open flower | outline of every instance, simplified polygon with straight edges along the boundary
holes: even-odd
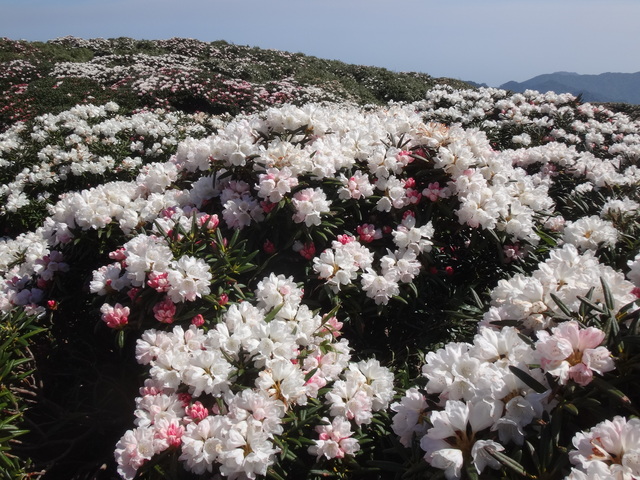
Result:
[[[316,426],[316,430],[319,435],[319,439],[315,441],[315,445],[310,446],[308,450],[310,454],[315,455],[319,458],[323,456],[328,459],[337,458],[344,458],[345,455],[352,455],[361,448],[356,438],[352,438],[351,423],[345,418],[340,416],[336,416],[331,423],[325,416],[321,419],[328,424]]]
[[[576,433],[572,441],[574,448],[569,454],[569,458],[579,471],[584,473],[599,472],[600,478],[631,479],[640,478],[640,419],[635,418],[630,420],[620,416],[616,416],[611,420],[606,420],[598,424],[588,431]],[[573,478],[581,478],[579,474],[575,473]],[[588,478],[598,478],[589,474]]]
[[[560,384],[566,384],[570,379],[582,386],[589,384],[593,377],[594,372],[601,374],[613,370],[615,366],[611,354],[607,348],[600,345],[605,337],[605,333],[594,327],[582,328],[574,321],[562,322],[558,327],[553,328],[551,334],[545,331],[538,332],[538,341],[535,346],[540,359],[540,364],[546,371],[559,378]]]

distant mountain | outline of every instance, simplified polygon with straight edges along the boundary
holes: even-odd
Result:
[[[489,86],[485,83],[478,83],[473,81],[465,80],[464,82],[469,84],[477,88],[486,88]]]
[[[582,94],[583,101],[594,102],[619,102],[633,104],[640,104],[640,72],[632,73],[605,73],[597,75],[586,75],[569,72],[557,72],[550,74],[543,74],[523,82],[510,81],[500,86],[500,88],[517,92],[523,92],[528,89],[536,90],[542,92],[553,91],[557,93],[570,93],[575,95]]]

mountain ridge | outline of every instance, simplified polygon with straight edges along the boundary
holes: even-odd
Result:
[[[640,105],[640,72],[630,73],[607,72],[599,74],[580,74],[573,72],[560,71],[548,74],[542,74],[522,82],[511,81],[501,84],[499,88],[516,92],[523,92],[528,89],[535,90],[542,92],[551,91],[558,93],[570,93],[574,95],[580,95],[584,101],[595,102],[619,102]]]

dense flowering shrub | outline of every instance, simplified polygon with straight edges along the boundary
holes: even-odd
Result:
[[[4,232],[14,235],[20,231],[25,219],[35,216],[42,210],[46,211],[46,205],[57,201],[60,194],[100,184],[108,180],[133,178],[143,165],[174,152],[179,142],[186,138],[198,138],[214,131],[222,122],[218,119],[196,114],[189,115],[156,110],[136,112],[130,115],[121,115],[117,104],[111,102],[102,106],[79,105],[58,115],[45,115],[37,117],[29,124],[19,123],[0,135],[0,164],[2,168],[0,194],[2,201],[0,217]]]
[[[231,306],[216,326],[206,332],[192,325],[188,330],[178,327],[167,333],[153,329],[147,330],[137,342],[136,357],[140,363],[151,365],[150,379],[146,381],[136,402],[136,428],[126,433],[116,447],[118,470],[124,478],[131,478],[154,455],[173,447],[187,470],[197,473],[219,471],[222,475],[237,478],[254,478],[267,472],[276,461],[276,455],[286,448],[295,449],[295,439],[286,447],[287,438],[307,434],[311,439],[307,452],[324,461],[352,456],[360,449],[355,429],[371,422],[375,412],[386,408],[393,395],[393,374],[375,360],[352,362],[348,341],[339,338],[341,324],[335,317],[316,314],[300,303],[302,292],[290,279],[272,274],[258,283],[255,305],[245,302]],[[304,418],[304,432],[300,431],[299,418]]]
[[[48,311],[54,329],[80,322],[136,360],[144,378],[128,413],[134,418],[114,439],[115,459],[109,466],[124,478],[164,476],[181,471],[195,477],[341,478],[438,475],[450,478],[515,478],[524,475],[552,478],[637,477],[637,383],[640,285],[638,122],[566,95],[438,88],[417,103],[358,108],[351,104],[285,103],[305,99],[294,82],[261,87],[241,81],[203,76],[189,56],[213,47],[197,42],[164,41],[171,54],[153,57],[136,54],[136,43],[122,40],[117,54],[97,56],[89,63],[59,64],[54,75],[91,76],[106,88],[130,88],[148,105],[173,108],[181,95],[195,92],[208,103],[237,101],[246,113],[222,118],[205,114],[183,115],[163,109],[121,113],[117,104],[85,105],[11,126],[0,138],[3,216],[24,215],[37,204],[45,214],[25,232],[14,226],[0,244],[0,311],[9,318],[18,311],[43,320]],[[93,40],[78,47],[109,52],[115,41]],[[128,67],[119,64],[130,50]]]

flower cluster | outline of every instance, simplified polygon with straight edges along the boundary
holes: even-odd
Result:
[[[503,466],[490,452],[503,451],[508,444],[522,445],[529,435],[536,436],[534,421],[551,412],[557,403],[545,373],[555,377],[560,386],[572,381],[581,386],[589,385],[595,372],[598,376],[615,369],[610,350],[601,345],[605,335],[602,331],[594,327],[583,329],[575,322],[563,322],[549,332],[540,331],[536,342],[532,345],[523,339],[516,328],[506,327],[498,331],[482,326],[472,343],[452,343],[439,350],[427,353],[422,371],[427,383],[423,393],[415,387],[408,389],[400,401],[390,406],[394,412],[393,429],[405,447],[410,447],[415,437],[424,452],[424,459],[435,468],[443,469],[448,480],[461,478],[465,462],[471,462],[479,474],[487,467],[498,469]],[[523,375],[533,379],[535,383],[523,381]]]
[[[77,185],[88,186],[119,178],[130,179],[147,163],[174,152],[178,143],[186,137],[195,138],[213,130],[214,124],[201,116],[156,111],[141,112],[128,116],[119,115],[120,106],[111,102],[103,106],[85,105],[76,107],[57,115],[46,114],[35,119],[29,129],[23,124],[19,124],[0,135],[0,166],[4,167],[3,178],[7,180],[0,188],[0,197],[3,201],[0,216],[21,212],[25,207],[57,201],[57,194],[66,193]],[[28,143],[37,145],[35,153],[25,147]]]
[[[601,279],[607,284],[613,303],[613,309],[619,309],[636,298],[633,292],[634,285],[625,279],[623,274],[606,265],[601,264],[590,249],[582,254],[573,246],[569,244],[551,251],[547,260],[529,275],[517,274],[507,280],[500,280],[491,293],[491,306],[484,316],[481,324],[489,325],[493,322],[504,320],[518,320],[526,330],[540,330],[553,325],[556,318],[567,318],[566,308],[572,311],[578,310],[581,303],[580,297],[588,297],[595,303],[604,303],[606,294]],[[559,301],[564,307],[559,307]]]
[[[443,470],[448,479],[462,478],[463,468],[469,461],[480,474],[487,466],[498,470],[504,466],[494,453],[504,451],[509,444],[522,445],[529,436],[536,437],[541,434],[534,421],[546,418],[563,402],[562,388],[587,387],[596,376],[601,376],[616,369],[611,351],[605,346],[607,334],[594,326],[586,327],[572,318],[588,297],[588,305],[606,305],[614,311],[627,310],[634,305],[633,285],[618,272],[597,262],[590,251],[580,255],[572,244],[551,252],[548,260],[529,276],[519,274],[508,280],[501,280],[492,293],[494,304],[486,314],[472,343],[453,342],[426,354],[422,372],[427,381],[423,391],[415,387],[408,389],[400,401],[390,406],[394,412],[393,429],[405,447],[410,447],[415,438],[424,452],[424,459],[432,466]],[[597,447],[587,449],[594,455],[570,454],[571,462],[580,465],[583,472],[602,471],[601,466],[590,466],[587,459],[611,459],[607,451],[616,456],[620,451]],[[583,433],[574,438],[575,447],[586,445]],[[570,478],[582,478],[578,471]],[[517,326],[500,326],[515,322]]]
[[[125,433],[116,448],[117,471],[129,480],[155,455],[168,450],[177,451],[186,469],[195,473],[214,472],[234,478],[255,478],[266,473],[268,468],[277,461],[291,417],[309,406],[321,406],[324,414],[311,422],[317,435],[308,452],[318,458],[339,459],[355,454],[360,448],[353,427],[371,423],[373,413],[386,408],[393,395],[393,374],[375,360],[350,362],[351,353],[347,339],[339,338],[341,325],[334,317],[318,315],[301,304],[302,292],[288,277],[272,275],[258,283],[255,303],[245,302],[231,306],[218,325],[207,331],[191,326],[188,330],[178,326],[169,332],[148,329],[137,342],[136,357],[139,362],[150,366],[149,376],[136,401],[136,428]]]
[[[640,420],[636,418],[628,420],[623,417],[617,416],[612,419],[601,422],[586,432],[580,432],[574,437],[572,442],[575,450],[570,451],[569,456],[572,464],[576,465],[566,480],[601,479],[609,478],[632,479],[640,476]]]

